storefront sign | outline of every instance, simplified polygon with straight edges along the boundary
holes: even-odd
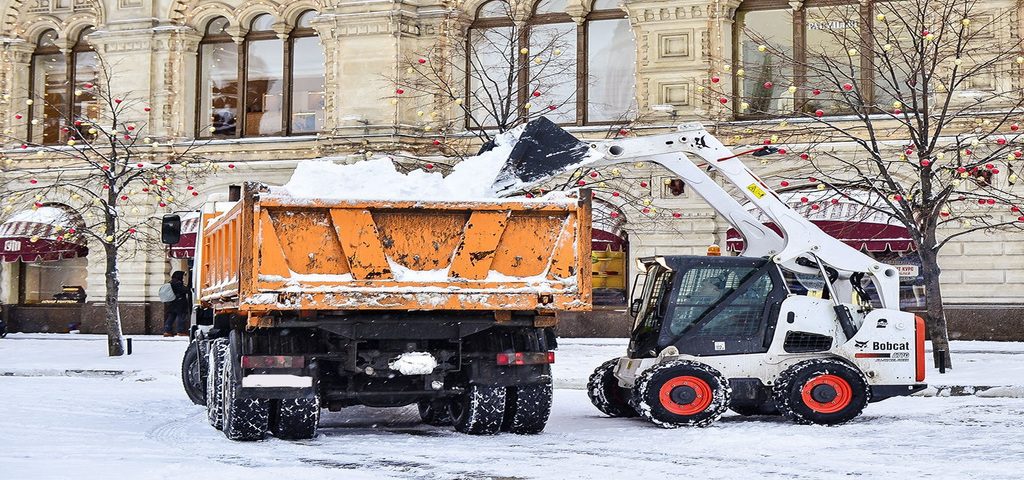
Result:
[[[21,251],[21,242],[17,240],[6,240],[3,245],[3,250],[10,252]]]
[[[894,265],[898,272],[901,278],[915,278],[919,276],[919,267],[916,265],[905,265]]]

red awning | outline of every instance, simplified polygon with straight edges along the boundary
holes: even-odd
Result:
[[[840,196],[830,192],[799,190],[779,193],[780,198],[788,205],[813,223],[828,235],[840,240],[856,249],[871,252],[906,252],[916,249],[906,227],[899,223],[887,213],[865,207],[864,204],[881,205],[875,198],[864,192],[856,192]],[[734,252],[742,252],[744,248],[744,240],[737,230],[730,228],[727,233],[727,249]],[[764,214],[751,205],[747,207],[767,226],[781,235],[781,230],[773,223],[767,220]]]
[[[183,259],[195,257],[195,250],[199,228],[200,212],[189,212],[182,216],[180,241],[176,244],[172,245],[168,248],[168,256],[172,258]]]
[[[598,229],[592,229],[592,251],[625,251],[627,246],[627,241],[622,237],[606,231]]]
[[[79,217],[73,212],[59,206],[47,205],[31,210],[17,213],[0,226],[0,261],[8,262],[25,261],[23,262],[52,261],[88,256],[88,250],[85,240],[79,231],[83,226]]]

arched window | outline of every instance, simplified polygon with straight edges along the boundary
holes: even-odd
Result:
[[[32,142],[47,145],[59,144],[81,136],[73,124],[76,119],[96,119],[99,115],[99,104],[90,89],[82,88],[86,83],[98,83],[99,63],[95,53],[86,38],[95,30],[90,26],[81,30],[76,36],[70,54],[65,55],[58,47],[58,33],[53,30],[44,31],[38,38],[32,60],[30,90],[29,95],[33,102],[30,112],[30,128],[29,137]]]
[[[276,20],[271,14],[261,14],[252,20],[242,46],[236,46],[226,31],[229,22],[222,17],[209,22],[200,50],[200,90],[197,128],[199,136],[228,137],[249,137],[315,133],[322,128],[325,58],[316,33],[311,23],[317,12],[307,11],[297,17],[294,28],[284,40],[275,30]]]
[[[290,111],[291,133],[298,134],[319,132],[322,128],[324,117],[324,108],[325,58],[318,36],[310,24],[317,14],[313,11],[306,11],[299,16],[291,36],[292,67],[290,74],[291,94]]]
[[[625,12],[617,7],[617,0],[596,0],[583,25],[577,25],[565,11],[567,0],[539,0],[523,32],[518,30],[506,0],[492,0],[479,8],[469,34],[467,92],[473,118],[468,121],[469,127],[492,126],[520,117],[541,114],[558,123],[573,125],[612,123],[627,120],[635,108],[635,44]],[[530,109],[515,110],[528,102]]]
[[[238,50],[226,30],[229,24],[227,18],[219,17],[209,22],[200,45],[199,63],[201,72],[199,83],[199,102],[197,127],[202,136],[227,137],[235,137],[238,133],[237,121],[239,116],[239,76],[238,72],[240,67]]]

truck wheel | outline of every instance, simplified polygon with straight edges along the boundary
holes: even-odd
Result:
[[[206,386],[206,391],[208,394],[206,403],[208,420],[211,426],[219,430],[223,428],[223,420],[224,416],[223,399],[221,387],[223,372],[224,359],[227,355],[228,345],[226,339],[220,338],[210,342],[209,351],[207,357],[208,372]]]
[[[870,390],[866,379],[858,369],[838,359],[825,358],[805,361],[792,366],[781,374],[773,389],[773,397],[781,412],[797,423],[807,424],[838,425],[849,421],[858,416],[870,400]]]
[[[506,388],[506,397],[504,415],[501,430],[517,434],[536,434],[542,432],[550,415],[553,391],[550,383],[540,385],[526,385]]]
[[[230,440],[249,441],[260,440],[265,437],[269,427],[269,403],[268,399],[244,398],[240,396],[241,383],[240,360],[240,334],[236,331],[232,331],[227,355],[225,357],[222,378],[222,390],[224,409],[223,431]]]
[[[657,365],[643,372],[638,376],[633,389],[633,394],[639,415],[661,427],[672,428],[683,426],[708,426],[720,418],[729,405],[731,390],[727,379],[715,369],[705,364],[684,360],[677,360]]]
[[[449,426],[453,423],[449,408],[449,399],[436,399],[434,400],[423,400],[418,403],[418,410],[423,423],[433,426]]]
[[[503,422],[506,398],[506,387],[498,387],[478,385],[467,385],[465,393],[456,397],[449,405],[449,410],[455,430],[463,433],[475,435],[491,435],[499,432]]]
[[[316,396],[308,398],[283,399],[275,403],[272,409],[272,415],[269,423],[272,434],[279,439],[293,440],[309,439],[315,437],[320,413],[320,404]]]
[[[192,341],[186,350],[183,357],[181,369],[181,376],[184,389],[187,395],[192,402],[197,405],[206,405],[206,383],[202,373],[203,365],[198,341]]]
[[[619,359],[612,359],[597,367],[589,379],[587,386],[588,395],[593,405],[604,414],[613,417],[634,417],[638,415],[636,411],[629,403],[630,395],[630,389],[618,386],[618,380],[614,374]]]

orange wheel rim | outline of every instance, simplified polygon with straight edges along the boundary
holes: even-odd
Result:
[[[838,376],[830,374],[824,374],[812,378],[804,384],[801,390],[802,402],[817,413],[830,414],[838,412],[850,405],[853,399],[853,390],[848,381]],[[831,389],[827,392],[832,396],[831,400],[825,400],[815,397],[814,393],[816,388]]]
[[[712,390],[708,382],[700,378],[692,376],[680,376],[671,379],[662,385],[659,391],[659,401],[664,408],[673,414],[686,416],[698,414],[707,409],[711,404],[713,395]],[[684,389],[686,400],[680,400],[681,395],[675,389]],[[677,392],[674,396],[673,392]]]

